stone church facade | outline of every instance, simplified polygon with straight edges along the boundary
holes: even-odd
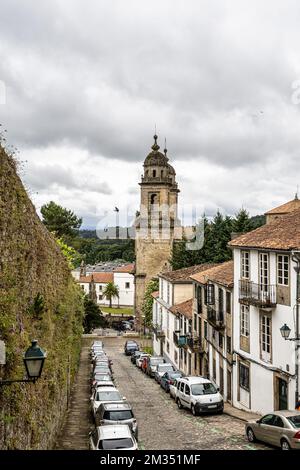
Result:
[[[137,326],[141,327],[143,323],[142,316],[142,306],[145,292],[147,285],[152,279],[156,278],[159,272],[170,270],[169,262],[176,233],[176,229],[180,226],[177,215],[178,195],[179,191],[176,179],[176,174],[174,168],[169,164],[169,160],[167,156],[167,149],[164,149],[164,153],[160,152],[160,148],[157,142],[158,136],[154,135],[154,143],[149,154],[144,161],[144,172],[141,179],[140,186],[141,190],[140,205],[140,209],[136,221],[136,240],[135,245],[136,257],[135,280],[135,309]]]

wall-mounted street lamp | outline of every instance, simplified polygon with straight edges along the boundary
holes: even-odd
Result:
[[[27,379],[4,380],[0,380],[0,386],[13,384],[14,383],[35,383],[38,378],[40,378],[42,371],[45,359],[46,359],[46,353],[38,346],[38,342],[35,340],[33,340],[31,346],[28,348],[23,357],[24,364],[26,371],[27,375]]]

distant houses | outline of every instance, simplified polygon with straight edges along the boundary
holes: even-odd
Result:
[[[300,337],[299,305],[300,299],[300,203],[297,196],[294,200],[268,212],[266,225],[236,237],[229,243],[234,260],[216,265],[205,265],[159,274],[159,291],[153,294],[153,346],[155,354],[161,354],[170,362],[187,375],[201,375],[212,379],[220,389],[226,401],[238,408],[260,413],[283,409],[293,409],[299,396],[297,389],[297,374],[299,382],[299,359],[296,352],[297,341],[286,341],[283,336],[288,331],[291,339]]]
[[[73,276],[87,295],[89,295],[101,306],[109,306],[109,300],[105,298],[104,294],[105,288],[108,283],[113,283],[119,288],[119,298],[113,298],[112,303],[113,307],[119,306],[122,307],[133,307],[134,303],[134,293],[135,289],[134,280],[134,264],[121,264],[112,262],[110,263],[100,263],[96,265],[85,265],[83,262],[80,267],[72,271]]]

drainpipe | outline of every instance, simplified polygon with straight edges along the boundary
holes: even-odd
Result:
[[[300,252],[293,252],[292,260],[296,263],[296,267],[294,268],[296,272],[297,276],[296,287],[296,324],[295,339],[296,337],[295,344],[295,371],[296,380],[295,403],[295,407],[299,400],[299,350],[300,346],[299,317],[299,313],[300,291]]]

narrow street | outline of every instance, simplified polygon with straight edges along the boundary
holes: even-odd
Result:
[[[133,407],[139,427],[139,445],[141,449],[155,450],[180,449],[184,450],[203,449],[245,450],[266,449],[266,446],[259,444],[249,444],[244,436],[244,422],[240,420],[224,414],[201,417],[193,417],[189,411],[178,409],[174,401],[159,387],[155,381],[144,374],[131,363],[130,358],[124,355],[123,350],[125,339],[121,337],[103,338],[104,348],[113,361],[113,369],[116,385],[119,390]],[[56,446],[57,449],[88,449],[88,433],[92,424],[89,412],[89,399],[90,395],[88,382],[90,367],[88,356],[89,345],[93,340],[85,340],[81,356],[81,362],[76,384],[73,390],[70,409],[66,419],[64,428]]]

